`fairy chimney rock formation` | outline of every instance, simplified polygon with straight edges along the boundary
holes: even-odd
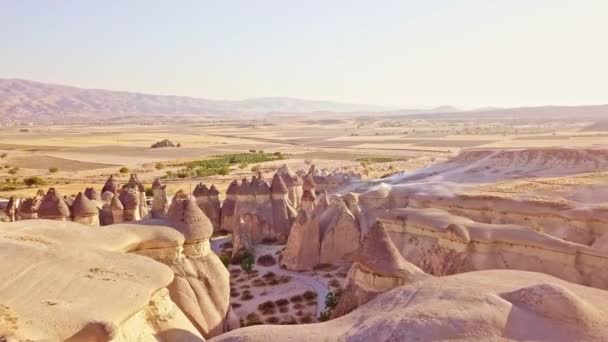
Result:
[[[124,208],[124,221],[128,222],[133,221],[137,221],[141,220],[140,211],[140,197],[137,191],[133,188],[125,187],[121,191],[118,197]]]
[[[348,313],[379,295],[397,287],[417,281],[430,276],[416,266],[405,260],[384,229],[381,222],[377,221],[370,228],[368,233],[363,241],[362,246],[354,257],[354,262],[347,276],[345,289],[336,308],[332,312],[332,319]]]
[[[12,195],[9,199],[5,209],[5,213],[8,218],[9,222],[13,222],[16,221],[17,207],[16,201],[14,197]]]
[[[194,199],[185,194],[180,190],[174,197],[167,215],[169,225],[184,235],[185,241],[183,248],[184,260],[160,260],[166,263],[174,270],[175,276],[174,280],[168,288],[172,299],[182,310],[203,336],[207,338],[215,336],[223,332],[230,309],[230,296],[229,273],[217,255],[211,251],[209,240],[213,233],[213,227],[210,221],[199,207]]]
[[[232,232],[238,223],[236,216],[235,218],[236,201],[236,197],[240,186],[238,181],[236,180],[231,182],[226,191],[226,198],[223,203],[221,209],[221,230]]]
[[[361,236],[361,232],[355,218],[341,198],[337,196],[333,196],[327,209],[319,218],[321,242],[320,253],[320,263],[332,264],[344,260],[351,260],[355,253],[359,248]]]
[[[216,186],[212,184],[209,189],[208,196],[207,209],[205,212],[211,221],[214,231],[219,231],[221,228],[221,203],[219,197],[219,191]]]
[[[316,199],[315,208],[316,213],[320,216],[322,213],[326,211],[329,206],[330,202],[329,201],[329,197],[327,191],[324,189],[320,191],[320,192]]]
[[[281,264],[288,269],[298,271],[311,270],[319,264],[320,234],[319,222],[314,210],[314,203],[315,199],[313,190],[306,189],[302,197],[302,207],[294,221],[288,238],[286,247],[282,254]]]
[[[108,191],[113,193],[116,194],[119,188],[119,186],[118,182],[114,177],[112,174],[106,181],[103,187],[102,188],[101,193]]]
[[[114,224],[121,223],[125,221],[125,211],[124,206],[122,202],[119,198],[120,197],[116,195],[112,197],[110,206],[111,212],[111,222],[108,224]]]
[[[38,209],[38,218],[55,220],[64,221],[69,220],[70,216],[70,210],[68,205],[65,201],[62,196],[57,193],[54,188],[49,188],[45,196],[42,200]]]
[[[162,184],[158,178],[152,183],[153,196],[151,212],[151,218],[165,218],[168,210],[169,205],[167,195],[166,185]]]
[[[116,196],[112,193],[108,191],[101,194],[100,199],[101,207],[99,211],[99,217],[100,225],[103,226],[113,224],[112,211],[112,200]]]
[[[96,201],[100,201],[101,199],[99,193],[94,188],[90,187],[89,187],[85,189],[84,194],[88,199]]]
[[[273,176],[271,187],[271,200],[273,216],[273,229],[277,240],[285,242],[289,234],[292,220],[297,214],[295,210],[292,206],[288,198],[288,189],[281,176],[278,173]]]
[[[79,192],[73,202],[72,207],[72,218],[74,222],[82,223],[88,225],[99,226],[99,211],[95,202],[86,197],[82,192]]]
[[[302,179],[285,164],[275,172],[281,177],[288,191],[288,199],[292,207],[297,208],[299,207],[299,201],[301,197],[302,193]]]
[[[308,173],[310,174],[305,175],[302,180],[303,181],[303,185],[302,186],[303,190],[311,190],[314,192],[316,185],[313,178],[312,174]]]
[[[135,190],[139,198],[138,203],[138,209],[137,207],[139,219],[142,219],[148,217],[147,198],[145,192],[145,188],[142,182],[140,182],[136,174],[131,174],[128,182],[124,187]]]
[[[39,217],[37,213],[41,202],[41,199],[37,197],[27,198],[21,202],[18,208],[17,213],[17,219],[20,220],[35,219]]]
[[[200,208],[210,220],[212,224],[215,231],[219,231],[221,224],[221,211],[219,197],[219,192],[213,184],[210,189],[204,183],[200,183],[194,188],[193,195],[196,199],[197,204]]]

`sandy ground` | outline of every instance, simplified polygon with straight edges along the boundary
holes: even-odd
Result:
[[[0,156],[7,154],[0,161],[0,197],[16,196],[31,196],[35,191],[24,186],[22,182],[25,177],[38,176],[67,194],[73,194],[91,185],[99,187],[110,174],[117,174],[120,167],[126,166],[147,184],[171,169],[155,170],[154,165],[158,162],[169,162],[199,159],[220,154],[246,152],[252,149],[289,154],[288,163],[293,170],[309,168],[303,161],[312,161],[320,168],[360,172],[367,179],[378,178],[402,171],[408,172],[422,168],[455,155],[464,149],[480,148],[571,146],[608,146],[608,135],[604,132],[581,131],[591,123],[583,120],[557,120],[552,122],[528,120],[473,120],[469,121],[408,119],[402,118],[355,118],[351,116],[315,120],[298,118],[270,121],[262,119],[255,121],[226,121],[181,123],[103,125],[0,127]],[[169,193],[182,189],[187,191],[199,182],[214,183],[223,190],[232,179],[252,176],[251,165],[243,171],[235,167],[228,177],[217,176],[200,179],[177,179],[168,181]],[[150,144],[166,138],[182,143],[182,148],[150,149]],[[371,157],[390,157],[395,161],[363,166],[356,160]],[[8,172],[14,167],[20,168],[14,175]],[[60,169],[55,174],[48,171],[53,167]]]
[[[305,272],[295,272],[281,268],[278,263],[279,255],[285,245],[260,244],[255,247],[256,260],[262,256],[272,256],[276,263],[272,265],[263,265],[257,262],[249,275],[242,271],[239,265],[230,265],[232,304],[236,314],[245,325],[310,323],[317,322],[319,316],[325,309],[325,298],[329,292],[343,287],[343,282],[351,264],[333,265],[324,265],[313,271]],[[212,239],[211,244],[213,250],[220,255],[229,253],[229,249],[221,247],[231,240],[230,236],[220,236]]]

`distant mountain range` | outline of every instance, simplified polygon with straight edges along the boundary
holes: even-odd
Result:
[[[59,121],[76,118],[89,119],[106,119],[113,116],[117,117],[150,115],[154,116],[159,115],[196,116],[234,114],[302,113],[323,112],[365,112],[387,110],[378,106],[277,97],[248,99],[239,101],[217,100],[179,96],[154,95],[121,91],[89,89],[17,79],[0,79],[0,121]]]
[[[351,113],[357,115],[365,115],[435,119],[461,119],[482,118],[486,119],[523,118],[531,119],[554,118],[608,118],[608,105],[580,106],[549,106],[506,108],[490,108],[462,111],[450,106],[443,106],[431,109],[401,109],[397,110],[370,105],[276,97],[258,98],[237,101],[208,99],[179,96],[154,95],[121,91],[89,89],[17,79],[0,79],[0,122],[30,122],[53,123],[101,120],[105,121],[145,119],[149,120],[185,117],[232,119],[247,116],[290,114],[312,114]]]

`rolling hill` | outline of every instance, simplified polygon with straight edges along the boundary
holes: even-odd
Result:
[[[88,89],[16,79],[0,79],[0,121],[24,121],[44,122],[61,121],[69,119],[105,119],[112,117],[154,115],[191,116],[237,114],[298,113],[327,112],[366,112],[382,109],[375,106],[277,97],[248,99],[239,101],[215,100],[178,96],[168,96],[94,89]]]

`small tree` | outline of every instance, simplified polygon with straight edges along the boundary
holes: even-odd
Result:
[[[8,171],[9,174],[14,175],[18,173],[19,169],[18,167],[12,167],[14,168],[10,168]]]
[[[156,163],[155,167],[157,170],[161,170],[165,168],[165,164],[161,162],[157,162],[159,163]]]
[[[326,321],[330,319],[332,311],[333,311],[338,304],[343,292],[341,288],[337,288],[334,292],[328,292],[325,299],[325,310],[321,313],[319,317],[319,321]]]
[[[119,171],[122,175],[123,174],[129,173],[130,169],[124,166],[120,168]]]
[[[55,173],[59,171],[60,170],[56,167],[51,167],[47,170],[51,173]]]
[[[249,152],[251,153],[255,153],[258,152],[254,149],[250,149]]]
[[[253,252],[245,249],[241,251],[241,255],[240,266],[242,270],[250,276],[251,273],[253,269],[253,266],[255,262],[255,258]]]
[[[41,178],[36,176],[31,176],[33,177],[30,177],[23,179],[23,183],[29,187],[36,186],[40,186],[45,185],[45,181]]]

